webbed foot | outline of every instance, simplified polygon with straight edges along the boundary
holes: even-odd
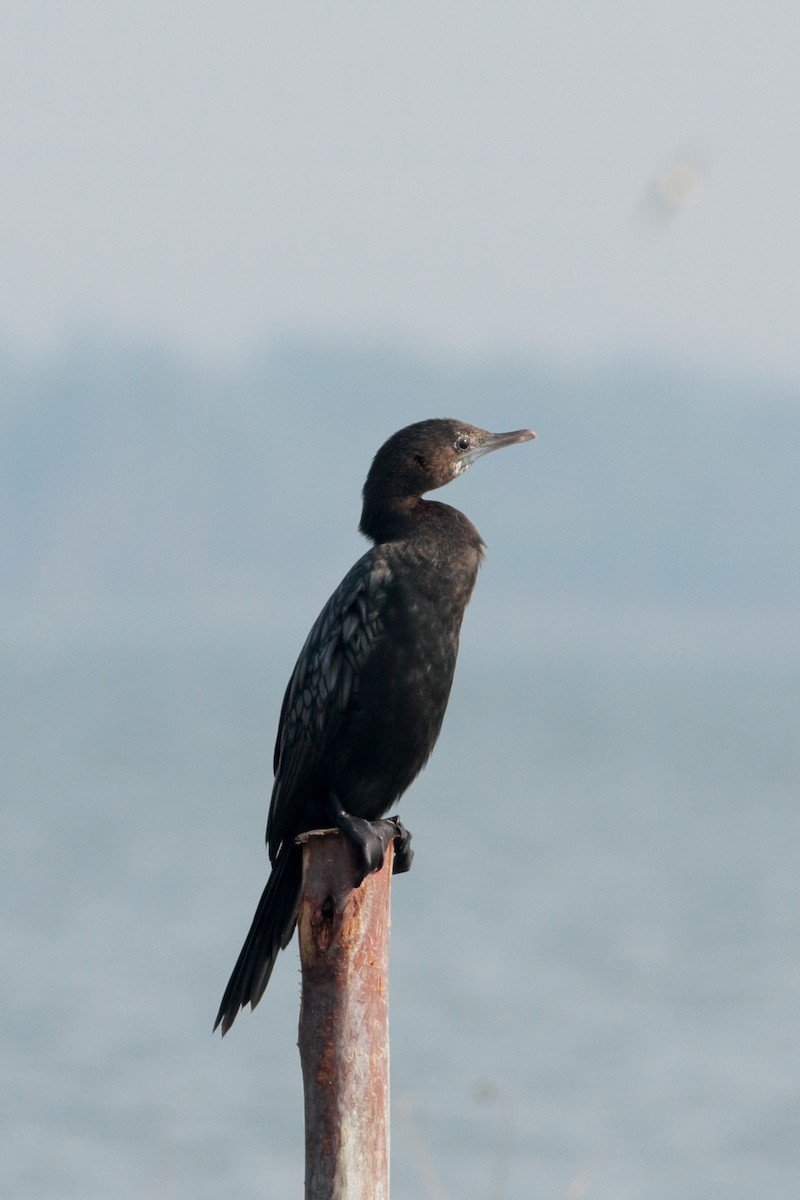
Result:
[[[377,820],[373,822],[347,813],[334,793],[330,793],[329,809],[336,826],[350,838],[360,853],[362,865],[357,887],[367,875],[382,868],[389,844],[395,842],[395,855],[392,873],[403,873],[409,869],[413,855],[410,845],[411,836],[397,818]]]

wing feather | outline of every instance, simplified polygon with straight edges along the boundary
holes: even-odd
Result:
[[[283,700],[273,760],[275,779],[267,827],[267,839],[273,861],[285,839],[296,836],[296,820],[303,807],[304,792],[323,765],[326,753],[340,731],[345,717],[356,697],[358,676],[384,631],[383,612],[391,571],[387,560],[374,549],[357,562],[331,596],[312,627],[296,663]]]

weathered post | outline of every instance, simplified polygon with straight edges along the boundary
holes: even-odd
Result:
[[[393,847],[390,839],[383,868],[354,887],[359,875],[357,854],[351,840],[334,829],[303,834],[303,882],[298,917],[302,980],[299,1045],[304,1084],[306,1157],[305,1200],[389,1200],[388,946]]]

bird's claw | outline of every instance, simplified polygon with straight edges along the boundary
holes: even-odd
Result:
[[[395,874],[401,874],[409,871],[415,854],[411,845],[411,834],[397,817],[392,817],[391,822],[395,826],[393,872]]]

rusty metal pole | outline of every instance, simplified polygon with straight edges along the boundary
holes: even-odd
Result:
[[[298,917],[302,980],[299,1045],[304,1084],[306,1156],[305,1200],[389,1200],[389,1121],[388,946],[393,847],[390,841],[382,871],[368,875],[359,887],[356,853],[351,840],[333,829],[303,834],[303,882]]]

